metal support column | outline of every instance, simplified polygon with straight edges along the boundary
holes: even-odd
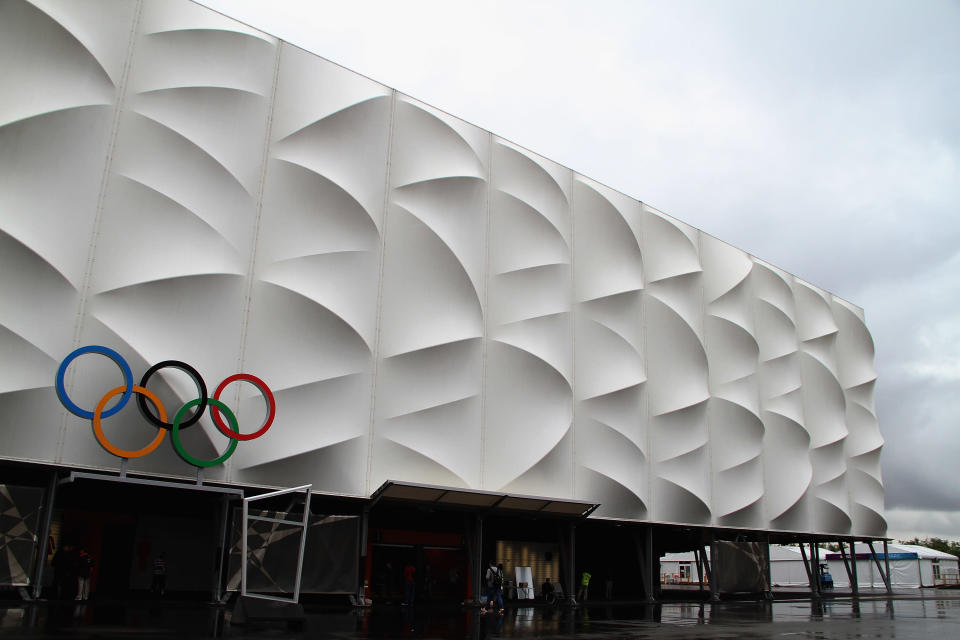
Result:
[[[357,583],[355,593],[355,606],[366,607],[366,586],[365,581],[366,575],[369,521],[370,514],[369,507],[363,509],[360,518],[358,537],[358,560]]]
[[[816,541],[812,541],[810,545],[811,567],[815,581],[818,596],[823,596],[823,585],[820,572],[820,551],[818,543]]]
[[[703,563],[702,558],[703,550],[698,548],[694,550],[694,553],[697,571],[699,587],[699,591],[702,593],[704,589],[703,570]]]
[[[229,525],[230,515],[230,498],[225,495],[220,497],[221,505],[221,512],[219,534],[217,541],[217,556],[215,565],[216,575],[212,593],[213,603],[223,603],[225,593],[225,578],[229,563],[230,551],[230,529]]]
[[[576,593],[577,589],[576,572],[576,523],[569,523],[567,528],[568,536],[569,548],[567,568],[567,580],[570,588],[566,591],[567,595],[566,601],[572,605],[576,605]]]
[[[888,541],[884,539],[883,543],[884,561],[885,566],[886,584],[886,588],[888,595],[892,595],[892,587],[890,567],[889,558],[889,552]]]
[[[821,594],[823,593],[823,582],[821,578],[821,568],[820,549],[817,542],[811,542],[811,555],[815,569],[815,573],[818,589]]]
[[[819,598],[820,594],[819,587],[819,581],[818,570],[812,570],[812,557],[808,559],[807,553],[803,541],[799,545],[805,570],[808,577],[808,581],[812,597]]]
[[[763,575],[764,585],[763,598],[768,601],[773,601],[773,592],[772,587],[773,583],[772,578],[772,570],[769,551],[770,549],[770,538],[769,534],[763,535],[763,544],[766,551],[766,556]]]
[[[856,580],[855,566],[856,564],[855,552],[854,552],[851,543],[851,557],[849,562],[845,548],[845,541],[839,541],[840,552],[851,587],[851,592],[856,595],[858,592],[858,586]]]
[[[708,584],[710,585],[711,594],[710,595],[712,601],[714,599],[713,592],[714,577],[710,559],[707,556],[705,551],[701,550],[701,558]]]
[[[641,578],[641,582],[644,594],[644,602],[648,604],[656,603],[654,576],[653,539],[652,527],[647,526],[642,529],[640,535],[634,535],[634,539],[637,547],[638,561],[640,566]]]
[[[652,604],[656,602],[655,591],[655,573],[654,569],[655,561],[653,550],[654,546],[654,540],[653,527],[647,526],[644,535],[644,553],[646,570],[644,574],[644,585],[645,597],[644,599],[647,604]]]
[[[888,594],[892,594],[892,590],[889,578],[889,573],[885,572],[883,568],[880,564],[879,558],[877,556],[872,540],[867,542],[870,549],[871,555],[885,585]],[[889,562],[887,559],[887,569],[889,572]]]
[[[853,592],[855,595],[859,595],[859,587],[858,568],[857,555],[855,547],[855,541],[851,541],[850,544],[851,566],[852,570],[852,578]]]
[[[482,561],[483,539],[483,515],[477,514],[472,516],[467,514],[465,520],[467,551],[469,563],[470,585],[472,600],[474,604],[482,606],[484,597],[483,588],[483,565]]]
[[[474,564],[476,571],[474,575],[475,592],[475,598],[478,603],[483,603],[485,596],[483,595],[484,569],[483,557],[484,541],[484,517],[481,515],[476,518],[475,539],[475,553]]]
[[[646,550],[647,527],[643,527],[639,532],[633,531],[633,538],[636,548],[637,558],[640,571],[640,584],[644,593],[644,598],[649,597],[648,582],[648,576],[652,570],[652,567],[648,561]]]
[[[57,471],[52,471],[50,481],[45,495],[42,509],[43,519],[37,545],[33,581],[32,597],[37,600],[41,594],[48,547],[48,543],[58,481]]]
[[[711,560],[710,573],[710,600],[717,603],[720,599],[720,582],[717,569],[718,565],[718,557],[719,557],[717,540],[714,532],[710,532],[710,556]]]
[[[557,523],[557,530],[558,541],[561,555],[560,582],[562,597],[561,602],[568,605],[576,605],[576,565],[575,542],[575,523]]]

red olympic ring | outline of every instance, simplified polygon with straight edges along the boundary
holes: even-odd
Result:
[[[269,387],[259,378],[250,374],[239,373],[226,378],[217,388],[212,397],[219,401],[221,393],[230,383],[241,380],[249,382],[258,388],[266,400],[268,411],[264,422],[258,430],[249,434],[242,434],[229,428],[222,420],[219,409],[214,405],[210,406],[212,419],[220,431],[229,438],[245,441],[257,438],[264,434],[273,423],[276,412],[276,405],[274,397]]]

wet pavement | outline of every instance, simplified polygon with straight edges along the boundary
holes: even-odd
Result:
[[[280,638],[301,639],[488,638],[669,639],[730,638],[791,640],[960,638],[960,593],[953,591],[915,590],[890,597],[873,595],[858,598],[836,597],[817,602],[808,599],[709,603],[620,604],[588,605],[572,609],[542,606],[508,608],[503,616],[492,614],[480,615],[476,609],[420,605],[413,607],[375,607],[363,610],[307,607],[305,624],[298,630],[279,623],[232,624],[232,609],[193,602],[93,602],[86,604],[0,602],[0,638],[126,638]]]

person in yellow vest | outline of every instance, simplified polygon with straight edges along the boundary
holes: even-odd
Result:
[[[582,574],[580,585],[577,594],[577,601],[586,601],[588,597],[588,592],[591,575],[589,572],[585,571]]]

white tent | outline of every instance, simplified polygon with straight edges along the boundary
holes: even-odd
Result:
[[[958,557],[918,545],[888,544],[891,586],[898,588],[909,588],[932,587],[940,584],[957,582],[958,572]],[[868,545],[861,543],[856,545],[857,579],[860,587],[883,587],[884,583],[873,559]],[[830,552],[825,556],[837,587],[849,588],[850,582],[840,552]],[[882,544],[874,544],[881,567],[885,567]]]
[[[900,544],[895,546],[908,550],[914,550],[918,555],[921,574],[921,586],[935,586],[941,584],[958,584],[960,580],[960,558],[951,554],[921,546]]]
[[[770,578],[772,586],[808,586],[809,583],[799,548],[795,546],[770,545],[769,549],[770,561]],[[677,553],[669,553],[660,558],[661,582],[665,584],[697,583],[696,563],[693,551]],[[822,560],[830,551],[822,547],[820,551]],[[710,556],[710,548],[705,546],[704,551],[708,560]]]
[[[660,558],[660,578],[662,584],[677,584],[698,583],[698,578],[695,555],[693,551],[685,551],[687,552],[669,553]],[[707,582],[706,569],[700,568],[704,573],[704,582]],[[709,560],[709,547],[704,549]]]
[[[803,557],[798,546],[770,545],[770,557],[771,585],[776,586],[809,586],[809,580],[803,564]],[[825,558],[826,554],[830,553],[828,549],[820,548],[821,559]],[[806,554],[809,561],[809,547]]]
[[[958,584],[960,580],[960,560],[955,556],[922,546],[898,544],[889,544],[891,584],[895,588],[910,588],[931,587],[942,584]],[[805,586],[809,584],[799,547],[792,546],[770,545],[770,570],[771,584],[776,587],[795,586]],[[661,582],[667,584],[697,583],[696,564],[693,551],[667,554],[661,558]],[[858,585],[863,588],[884,588],[884,583],[871,555],[868,544],[860,543],[856,545]],[[840,553],[821,547],[820,552],[821,563],[827,564],[836,588],[850,588],[850,581]],[[882,543],[875,543],[874,547],[882,568],[884,564]],[[709,558],[709,548],[704,548],[707,558]]]

